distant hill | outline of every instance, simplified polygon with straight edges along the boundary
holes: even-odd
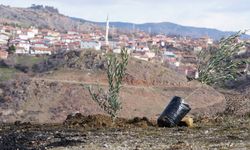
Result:
[[[156,23],[135,24],[132,23],[122,22],[110,22],[110,26],[113,26],[117,28],[126,29],[132,31],[130,30],[138,29],[142,31],[149,32],[150,30],[152,34],[165,34],[172,35],[189,36],[193,38],[197,38],[205,36],[208,36],[214,39],[218,40],[222,38],[222,37],[226,37],[235,33],[235,32],[230,31],[228,32],[221,31],[216,29],[204,28],[196,27],[184,26],[173,23],[168,22]],[[107,25],[105,24],[107,23],[101,22],[91,22],[103,26]],[[246,35],[242,37],[245,38],[250,38],[250,35]]]
[[[18,24],[24,26],[36,26],[42,28],[46,28],[55,29],[61,31],[73,30],[88,31],[92,30],[101,26],[105,26],[106,22],[95,22],[77,18],[69,17],[59,13],[58,9],[48,6],[37,5],[33,5],[28,8],[20,8],[0,5],[0,23]],[[133,29],[138,29],[147,32],[151,29],[151,33],[156,34],[162,33],[165,34],[185,36],[190,36],[194,38],[198,38],[204,36],[208,36],[218,40],[223,37],[233,34],[235,32],[225,32],[215,29],[203,28],[184,26],[168,22],[156,23],[135,24],[131,23],[121,22],[111,22],[110,25],[120,29],[126,30],[133,31]],[[250,38],[250,36],[246,34],[245,38]]]
[[[70,17],[60,14],[57,9],[52,7],[39,5],[33,5],[32,7],[26,8],[19,8],[0,5],[0,23],[15,24],[17,24],[23,26],[34,26],[42,28],[46,28],[55,29],[59,31],[75,30],[78,29],[86,31],[91,30],[91,28],[95,27],[94,25],[87,22],[79,21],[70,18]]]
[[[218,40],[224,37],[226,37],[233,34],[238,31],[222,31],[215,29],[207,28],[184,26],[169,22],[153,23],[136,24],[127,22],[110,22],[110,26],[114,26],[115,28],[128,30],[129,31],[137,30],[138,29],[145,32],[149,32],[149,30],[150,30],[152,34],[163,34],[172,35],[189,36],[193,38],[199,38],[204,36],[208,36],[214,39]],[[93,22],[78,18],[73,18],[72,16],[72,19],[84,22],[88,22],[102,26],[106,26],[106,22]],[[244,35],[243,38],[249,38],[250,40],[250,35]]]

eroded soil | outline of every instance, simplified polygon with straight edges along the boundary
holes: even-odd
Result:
[[[231,117],[223,116],[212,118],[203,117],[195,118],[195,127],[191,128],[184,127],[164,128],[159,128],[150,121],[144,118],[139,118],[130,120],[120,119],[112,128],[112,124],[106,120],[110,117],[97,116],[89,116],[89,123],[88,121],[88,117],[79,116],[74,119],[81,119],[77,121],[72,118],[62,124],[52,124],[36,125],[28,123],[23,123],[17,122],[14,124],[4,124],[0,126],[0,145],[1,149],[6,150],[21,149],[19,150],[40,149],[45,149],[62,150],[67,149],[74,150],[91,149],[95,150],[102,149],[125,149],[137,150],[142,149],[165,149],[186,149],[184,150],[193,149],[240,149],[245,150],[250,149],[250,117]],[[97,120],[101,118],[104,120]],[[96,120],[92,118],[96,117]]]

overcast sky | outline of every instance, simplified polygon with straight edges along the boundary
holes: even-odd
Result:
[[[171,22],[183,25],[202,27],[216,28],[222,30],[234,30],[234,31],[246,29],[250,29],[250,0],[0,0],[1,4],[19,7],[27,7],[33,4],[40,4],[53,6],[59,9],[60,12],[66,15],[94,21],[105,21],[107,14],[109,14],[111,21],[119,21],[136,23],[155,22]]]

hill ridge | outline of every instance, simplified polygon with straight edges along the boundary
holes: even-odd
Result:
[[[40,5],[34,5],[34,7],[25,8],[5,6],[6,5],[0,5],[0,23],[9,23],[20,24],[26,26],[37,26],[41,28],[46,28],[55,29],[61,31],[76,30],[85,31],[89,31],[93,28],[99,28],[107,24],[104,22],[96,22],[74,17],[70,17],[59,13],[59,12],[56,8],[48,6],[42,7],[42,9]],[[110,22],[110,26],[114,26],[117,28],[125,30],[133,31],[134,25],[135,28],[140,30],[146,32],[150,29],[152,34],[165,34],[172,35],[189,36],[193,38],[199,38],[204,36],[208,36],[214,39],[219,40],[220,38],[228,36],[235,32],[226,31],[226,32],[215,29],[200,27],[185,26],[174,23],[168,22],[161,22],[157,23],[151,22],[150,23],[138,24],[126,22]],[[250,38],[250,34],[243,37],[246,38]]]

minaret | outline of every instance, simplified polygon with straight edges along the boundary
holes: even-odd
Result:
[[[107,16],[106,29],[106,35],[105,39],[106,45],[109,45],[109,39],[108,41],[109,31],[109,16]]]

